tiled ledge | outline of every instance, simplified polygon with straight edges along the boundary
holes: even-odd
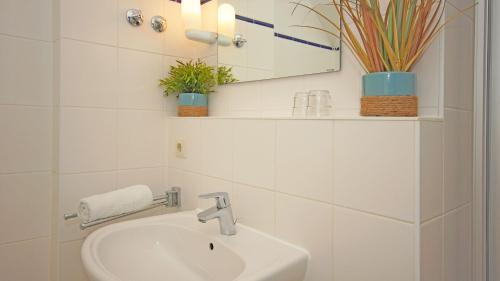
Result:
[[[250,117],[242,116],[219,116],[197,117],[188,117],[168,116],[168,118],[173,119],[238,119],[261,120],[346,120],[369,121],[427,121],[442,122],[444,119],[441,117],[382,117],[369,117],[350,115],[331,115],[333,116],[319,117],[312,117],[272,116],[248,116]]]

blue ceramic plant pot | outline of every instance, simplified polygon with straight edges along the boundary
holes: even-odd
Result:
[[[178,101],[178,105],[185,106],[208,106],[208,96],[203,94],[193,93],[180,93]]]
[[[415,79],[416,81],[415,73],[405,72],[379,72],[375,73],[370,73],[363,76],[363,96],[410,96],[415,95]]]
[[[201,94],[197,93],[180,93],[178,100],[178,116],[189,117],[195,117],[208,116],[208,95]]]

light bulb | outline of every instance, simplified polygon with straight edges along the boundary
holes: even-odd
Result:
[[[220,5],[218,9],[218,31],[219,35],[223,35],[232,38],[234,37],[235,27],[235,10],[233,6],[229,4],[225,3],[225,4]]]
[[[185,30],[195,29],[200,31],[201,27],[201,7],[200,0],[182,0],[181,5],[181,12]]]

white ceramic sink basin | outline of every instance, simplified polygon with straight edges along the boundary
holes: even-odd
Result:
[[[82,261],[89,277],[92,281],[228,281],[232,280],[245,281],[303,281],[309,257],[306,251],[246,226],[238,224],[236,236],[224,236],[219,233],[219,227],[216,220],[203,224],[198,222],[195,211],[185,212],[152,217],[109,225],[94,232],[86,239],[82,247]]]

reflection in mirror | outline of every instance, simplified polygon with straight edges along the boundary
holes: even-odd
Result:
[[[251,81],[308,74],[340,71],[340,40],[335,36],[320,30],[300,26],[310,26],[326,30],[336,35],[340,34],[333,26],[324,19],[306,8],[297,6],[290,0],[218,0],[218,6],[228,4],[234,7],[236,19],[232,44],[218,44],[218,65],[232,67],[234,76],[240,81]],[[329,0],[296,0],[299,2],[310,7],[314,7],[336,24],[340,26],[338,13]],[[219,10],[219,25],[221,25],[221,15]]]

